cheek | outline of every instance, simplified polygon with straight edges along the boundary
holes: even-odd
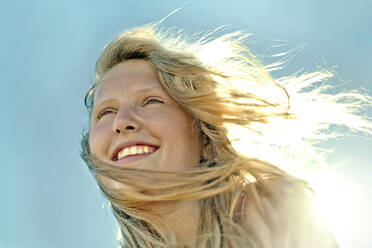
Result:
[[[169,158],[173,163],[177,167],[181,169],[185,169],[194,167],[199,165],[201,154],[201,148],[199,140],[199,137],[195,135],[191,129],[185,127],[182,131],[183,131],[182,135],[177,134],[177,139],[175,139],[173,144],[169,147],[170,153],[168,154]]]
[[[199,162],[201,154],[201,145],[199,133],[192,124],[193,118],[184,113],[178,113],[173,116],[172,120],[167,123],[167,127],[165,128],[166,132],[163,132],[167,141],[167,158],[171,160],[175,165],[177,167],[189,167],[193,165],[197,165]]]
[[[97,156],[99,157],[97,158],[103,159],[106,153],[109,146],[110,136],[110,128],[106,125],[99,125],[101,126],[96,126],[91,129],[89,136],[89,144],[91,153]]]
[[[188,146],[191,151],[200,150],[200,135],[198,131],[196,129],[193,123],[193,118],[189,115],[185,113],[178,119],[183,121],[179,121],[177,127],[176,125],[177,133],[179,134],[180,138],[186,146]]]
[[[172,108],[170,112],[158,113],[157,115],[146,118],[145,126],[147,127],[146,129],[150,131],[155,136],[157,136],[165,141],[171,141],[179,143],[187,143],[192,139],[191,134],[193,130],[191,126],[192,119],[184,113],[179,110],[176,111]]]

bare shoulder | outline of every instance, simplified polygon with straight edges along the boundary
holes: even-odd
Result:
[[[248,227],[256,227],[251,230],[259,238],[262,247],[289,248],[294,247],[299,248],[322,247],[339,247],[336,242],[332,234],[318,214],[314,204],[315,196],[309,187],[300,181],[276,180],[269,180],[257,187],[260,204],[255,204],[251,201],[247,200],[243,208],[244,219]]]

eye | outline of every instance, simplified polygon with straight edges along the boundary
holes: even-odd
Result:
[[[99,120],[106,115],[111,114],[116,112],[114,109],[110,108],[106,108],[104,109],[100,112],[99,113],[97,116],[98,121]]]
[[[154,104],[159,103],[164,104],[164,101],[161,100],[157,98],[152,98],[154,97],[150,98],[149,98],[145,101],[144,106],[150,104]]]

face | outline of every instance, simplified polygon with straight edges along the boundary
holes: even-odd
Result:
[[[101,160],[120,167],[130,167],[142,169],[181,171],[190,169],[198,165],[201,153],[200,135],[193,127],[191,115],[184,110],[174,99],[170,97],[162,87],[157,76],[156,71],[150,63],[144,60],[130,60],[115,66],[105,74],[95,92],[93,109],[91,119],[91,130],[89,136],[89,144],[91,153],[95,155]]]

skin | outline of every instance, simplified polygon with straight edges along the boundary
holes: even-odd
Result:
[[[201,140],[200,135],[193,126],[193,119],[190,114],[181,107],[161,86],[155,69],[149,61],[134,59],[119,64],[110,69],[101,80],[95,94],[91,122],[91,130],[89,136],[89,143],[91,152],[103,161],[121,167],[130,167],[153,170],[161,170],[182,171],[191,169],[199,165],[199,161],[201,154]],[[151,210],[160,214],[180,239],[194,234],[197,221],[197,202],[193,200],[185,200],[150,204]],[[139,141],[149,143],[159,147],[156,151],[148,155],[128,161],[122,160],[112,161],[112,155],[115,149],[121,144],[129,141]],[[134,189],[105,177],[106,182],[117,188]]]
[[[192,124],[193,118],[175,100],[168,95],[161,85],[154,68],[149,62],[142,60],[130,60],[117,65],[106,73],[96,91],[91,121],[91,129],[89,137],[90,151],[104,161],[119,166],[125,166],[143,169],[180,171],[189,169],[198,165],[201,153],[200,135],[195,130]],[[129,161],[112,161],[111,157],[113,152],[118,145],[132,140],[141,141],[159,146],[158,150],[146,157]],[[143,89],[151,89],[146,91]]]

